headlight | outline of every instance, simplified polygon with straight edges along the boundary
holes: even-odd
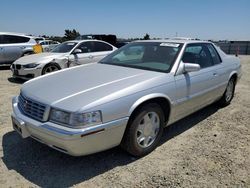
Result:
[[[94,112],[83,113],[73,114],[72,117],[71,122],[72,126],[81,126],[94,125],[98,124],[102,122],[102,116],[101,111],[92,111]]]
[[[56,122],[64,124],[69,124],[70,120],[70,113],[63,111],[55,109],[52,109],[50,115],[50,120]]]
[[[23,65],[24,68],[34,68],[38,66],[40,64],[33,63],[29,64]]]
[[[56,109],[52,108],[51,112],[50,113],[50,121],[61,124],[65,124],[72,127],[78,127],[94,125],[101,123],[102,123],[102,116],[101,111],[96,111],[85,113],[71,113]]]

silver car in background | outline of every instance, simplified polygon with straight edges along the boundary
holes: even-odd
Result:
[[[43,53],[35,54],[23,57],[20,58],[13,63],[11,67],[11,70],[13,74],[13,77],[27,80],[56,71],[73,66],[97,62],[109,54],[117,49],[117,48],[106,42],[97,40],[75,40],[71,41],[67,41],[55,47],[52,51]]]
[[[31,137],[57,150],[74,156],[91,154],[120,145],[131,154],[137,156],[144,156],[156,148],[163,132],[163,128],[216,101],[223,106],[228,105],[233,98],[235,86],[241,75],[241,66],[238,58],[226,55],[212,43],[204,41],[178,40],[150,40],[130,43],[112,53],[98,63],[80,66],[57,72],[29,81],[23,85],[19,96],[13,98],[13,111],[12,115],[13,127],[23,138]]]
[[[4,32],[0,32],[0,64],[9,64],[13,62],[17,59],[21,57],[26,55],[33,54],[33,47],[36,43],[36,42],[33,36],[28,36],[23,34]]]

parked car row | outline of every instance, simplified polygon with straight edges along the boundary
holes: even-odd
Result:
[[[49,52],[31,55],[22,57],[17,60],[12,64],[11,69],[14,77],[19,78],[26,79],[30,79],[42,75],[73,66],[78,65],[97,62],[103,58],[110,53],[117,49],[117,48],[103,41],[93,40],[75,40],[69,41],[60,44],[51,51]]]
[[[41,37],[28,36],[28,35],[16,33],[4,32],[0,32],[0,64],[10,64],[19,58],[27,55],[34,54],[35,51],[34,48],[37,44],[41,44],[44,51],[49,51],[59,44],[58,42],[49,40],[45,40],[45,38]]]
[[[30,36],[22,34],[14,33],[5,33],[1,32],[0,35],[0,64],[11,64],[11,70],[13,73],[13,77],[27,80],[35,77],[56,71],[61,69],[70,67],[71,66],[89,63],[96,62],[111,52],[117,49],[117,48],[109,43],[105,42],[106,39],[116,44],[120,47],[127,43],[117,43],[115,35],[83,35],[79,37],[73,41],[68,41],[60,45],[60,43],[56,41],[48,40],[42,37],[38,37]],[[47,53],[38,54],[42,52],[49,52]],[[102,41],[96,39],[99,37]],[[85,40],[79,40],[83,38]]]
[[[239,58],[225,54],[211,42],[191,40],[153,40],[132,42],[118,49],[106,42],[94,40],[78,40],[62,43],[49,53],[33,55],[21,58],[13,64],[12,69],[15,77],[35,77],[42,74],[46,74],[23,84],[19,96],[14,97],[12,102],[13,110],[12,116],[13,128],[24,138],[30,137],[59,151],[74,156],[85,155],[108,149],[120,145],[133,156],[143,156],[154,150],[159,143],[163,132],[163,128],[216,101],[223,106],[230,104],[234,96],[235,86],[241,76],[241,67]],[[70,68],[52,73],[55,70],[62,69],[66,67]],[[86,65],[70,67],[78,64]]]
[[[23,56],[28,55],[33,53],[33,47],[36,43],[36,42],[35,38],[31,36],[27,36],[22,34],[12,33],[0,33],[0,64],[7,64],[11,63],[17,59]]]

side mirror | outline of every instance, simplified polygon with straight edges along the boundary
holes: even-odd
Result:
[[[82,53],[82,50],[80,49],[76,49],[71,53],[75,54]]]
[[[188,63],[184,63],[184,65],[183,72],[186,73],[190,72],[199,71],[200,69],[200,65],[198,64]]]

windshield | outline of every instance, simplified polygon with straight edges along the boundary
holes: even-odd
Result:
[[[148,70],[163,72],[170,72],[170,71],[175,60],[178,55],[181,48],[182,44],[178,43],[164,42],[135,42],[126,45],[119,49],[102,60],[100,63],[121,66],[129,67]]]
[[[66,53],[71,51],[78,43],[76,42],[65,42],[61,44],[60,44],[51,51],[51,52],[60,53]]]

